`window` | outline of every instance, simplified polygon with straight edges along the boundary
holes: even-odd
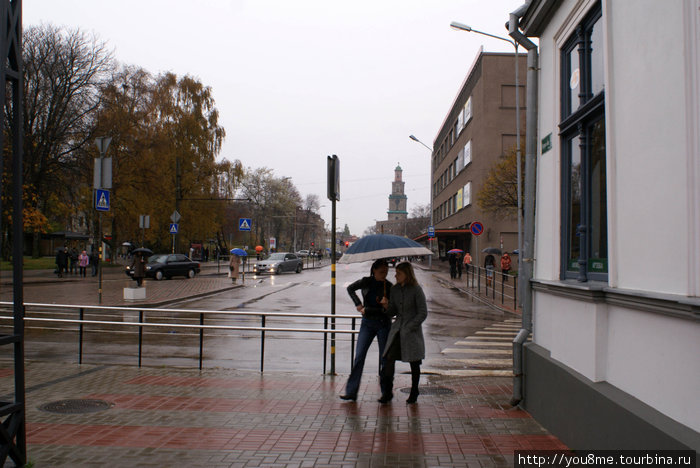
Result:
[[[466,144],[464,148],[464,167],[465,167],[471,163],[472,159],[472,155],[471,148],[472,144],[470,139]]]
[[[599,4],[578,26],[561,51],[561,86],[562,92],[560,134],[562,145],[562,220],[561,233],[562,261],[561,278],[575,278],[580,281],[597,280],[606,281],[608,271],[607,226],[606,152],[603,66],[602,53],[602,32],[601,9]]]
[[[471,205],[471,182],[468,182],[463,188],[463,206],[466,207],[470,205]]]

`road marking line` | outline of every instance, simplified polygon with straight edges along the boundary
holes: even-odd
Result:
[[[441,352],[442,354],[455,353],[485,354],[506,355],[511,355],[511,350],[482,349],[466,348],[447,348]]]
[[[451,361],[463,363],[467,365],[476,365],[474,366],[483,365],[488,365],[497,367],[506,366],[512,366],[513,362],[512,359],[477,359],[463,358],[447,358]]]
[[[459,341],[454,344],[456,346],[472,346],[481,347],[483,346],[488,347],[501,347],[508,348],[512,347],[512,342],[491,342],[473,341],[469,341]]]

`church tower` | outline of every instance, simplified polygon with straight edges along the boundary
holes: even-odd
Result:
[[[406,210],[407,204],[407,197],[404,192],[404,186],[405,182],[402,181],[402,169],[399,164],[395,169],[395,177],[392,183],[392,192],[389,198],[388,221],[399,220],[406,220],[408,214]]]

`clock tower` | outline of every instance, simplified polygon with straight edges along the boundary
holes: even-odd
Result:
[[[392,191],[389,197],[388,219],[389,221],[398,220],[406,220],[408,214],[406,210],[407,204],[407,197],[404,192],[404,187],[405,183],[402,179],[402,169],[399,164],[395,169],[395,177],[392,183]]]

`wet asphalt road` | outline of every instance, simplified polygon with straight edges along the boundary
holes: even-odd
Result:
[[[331,271],[329,266],[321,269],[270,276],[246,277],[245,286],[206,297],[168,305],[167,309],[187,309],[240,312],[282,312],[314,315],[331,313]],[[445,273],[429,272],[416,267],[417,277],[426,294],[429,314],[423,328],[426,341],[426,360],[423,367],[438,371],[455,365],[441,355],[442,350],[492,324],[517,316],[495,310],[471,300],[439,280]],[[319,333],[283,332],[269,332],[265,333],[263,366],[267,370],[324,372],[324,335]],[[206,332],[203,347],[203,366],[255,370],[261,368],[261,332],[246,330],[212,330]],[[143,339],[143,365],[169,365],[193,367],[198,366],[199,336],[197,331],[178,328],[145,331]],[[85,336],[83,363],[136,364],[138,357],[138,335],[135,329],[115,331],[104,327],[99,331],[93,327]],[[77,332],[52,329],[30,330],[27,336],[27,358],[77,362]],[[345,289],[350,283],[369,273],[370,263],[337,265],[336,314],[357,314],[357,329],[361,321]],[[351,362],[351,337],[346,334],[336,334],[335,372],[339,374],[349,374]],[[292,328],[322,328],[323,318],[267,318],[266,326]],[[205,325],[261,326],[261,316],[238,316],[217,315],[206,318]],[[199,314],[166,312],[151,319],[194,324],[199,323]],[[369,352],[364,372],[377,372],[377,346],[375,341]],[[114,314],[111,319],[118,321],[137,321],[137,312]],[[350,319],[337,319],[337,328],[350,329]],[[326,348],[326,373],[331,370],[330,342]],[[394,281],[394,268],[389,271],[389,280]],[[407,371],[399,365],[397,372]]]

